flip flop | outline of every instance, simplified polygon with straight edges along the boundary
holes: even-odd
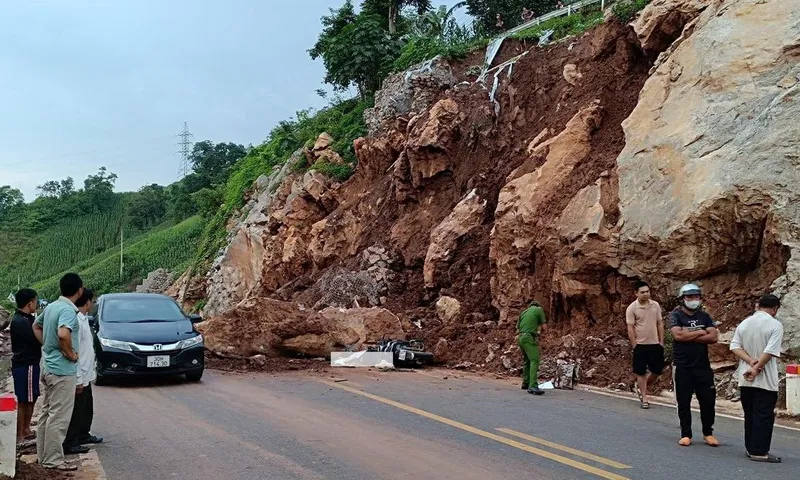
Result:
[[[773,463],[781,463],[782,461],[780,457],[777,457],[771,454],[767,454],[766,458],[757,456],[754,456],[750,455],[749,458],[752,461],[758,462]]]

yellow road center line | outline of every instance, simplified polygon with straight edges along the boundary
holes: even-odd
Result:
[[[543,445],[553,449],[562,451],[577,456],[591,460],[618,469],[628,469],[633,467],[603,457],[552,442],[536,437],[531,436],[511,429],[503,428],[495,428],[499,431],[525,440]]]
[[[608,480],[630,480],[629,478],[586,464],[577,461],[554,453],[539,449],[523,443],[446,418],[405,404],[333,382],[319,380],[324,384],[344,390],[424,417],[501,443],[569,466],[598,476]]]

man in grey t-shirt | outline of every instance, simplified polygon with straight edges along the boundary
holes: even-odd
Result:
[[[778,397],[779,378],[777,360],[780,356],[784,328],[781,323],[774,318],[780,306],[780,300],[774,295],[765,295],[759,300],[757,311],[738,325],[735,331],[730,349],[740,360],[736,374],[739,384],[745,419],[745,444],[748,457],[754,461],[780,463],[781,459],[769,453],[775,417],[774,412]]]

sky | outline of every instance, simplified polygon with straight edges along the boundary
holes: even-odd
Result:
[[[301,109],[322,107],[326,103],[315,91],[323,86],[324,69],[320,60],[314,61],[307,54],[321,29],[319,19],[333,7],[341,6],[343,0],[192,0],[95,0],[0,2],[0,171],[0,185],[10,184],[24,193],[26,201],[34,200],[38,184],[71,176],[80,188],[85,178],[103,166],[118,175],[117,191],[133,191],[151,182],[166,185],[178,179],[180,161],[177,142],[185,121],[195,141],[231,142],[256,145],[263,142],[272,127]],[[442,0],[433,4],[453,5],[457,0]]]

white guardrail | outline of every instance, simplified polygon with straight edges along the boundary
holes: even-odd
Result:
[[[567,15],[567,16],[584,7],[595,4],[600,4],[603,10],[607,4],[613,3],[613,0],[580,0],[570,4],[563,8],[558,10],[555,10],[526,22],[503,33],[501,36],[506,37],[525,30],[529,28],[540,24],[545,21],[555,18]]]

